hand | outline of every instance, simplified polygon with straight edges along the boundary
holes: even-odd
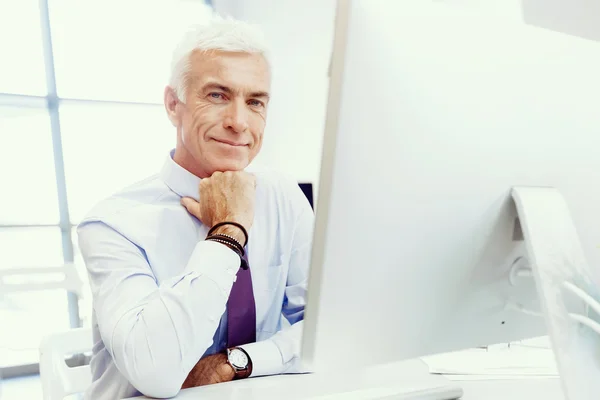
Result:
[[[232,381],[235,376],[235,372],[232,366],[227,363],[227,355],[221,353],[220,353],[201,358],[188,375],[182,386],[182,389],[199,386]]]
[[[188,212],[193,215],[209,228],[220,222],[228,221],[240,223],[249,232],[254,218],[255,190],[255,176],[243,171],[229,171],[227,172],[216,172],[209,178],[202,179],[199,186],[199,203],[191,198],[182,198],[181,202]]]

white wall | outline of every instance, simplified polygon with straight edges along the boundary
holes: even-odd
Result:
[[[596,0],[522,0],[523,4],[523,14],[525,22],[529,24],[554,30],[560,32],[593,40],[600,41],[600,1]]]
[[[432,0],[432,1],[445,4],[467,7],[471,9],[482,13],[488,16],[493,16],[497,18],[500,18],[516,20],[522,20],[521,0]]]
[[[335,0],[306,0],[300,1],[278,0],[213,0],[217,12],[262,25],[272,48],[273,72],[272,92],[273,96],[268,115],[266,135],[263,149],[256,161],[257,165],[267,165],[294,176],[300,181],[318,182],[328,85],[327,74],[333,37],[333,27],[335,11]]]
[[[436,2],[468,7],[484,13],[488,16],[492,16],[500,18],[508,18],[523,21],[527,24],[593,40],[600,40],[600,1],[596,0],[431,0]]]

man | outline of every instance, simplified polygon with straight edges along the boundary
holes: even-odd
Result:
[[[166,398],[174,396],[183,388],[258,376],[300,371],[298,359],[313,223],[313,211],[295,181],[267,172],[252,174],[243,171],[260,151],[269,103],[270,69],[260,32],[250,25],[232,20],[216,19],[189,32],[175,53],[171,80],[164,93],[164,103],[168,117],[176,129],[177,144],[159,173],[116,194],[98,204],[78,226],[79,242],[90,280],[94,307],[93,323],[95,344],[91,364],[93,382],[85,397],[96,400],[124,398],[141,394],[151,397]]]

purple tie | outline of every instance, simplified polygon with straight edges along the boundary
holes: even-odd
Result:
[[[250,267],[246,270],[240,268],[237,273],[237,278],[232,287],[227,304],[228,334],[228,348],[250,343],[256,342],[256,314]]]

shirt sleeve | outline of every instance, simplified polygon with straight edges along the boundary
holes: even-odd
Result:
[[[239,346],[247,352],[252,362],[253,367],[251,376],[258,376],[282,374],[302,373],[307,372],[301,364],[300,359],[300,350],[302,338],[304,313],[313,234],[314,214],[309,202],[296,184],[292,193],[293,200],[301,210],[295,224],[295,228],[282,313],[290,325],[285,327],[267,340]]]
[[[158,284],[143,250],[106,224],[94,221],[81,224],[78,229],[79,243],[89,276],[96,318],[102,339],[117,368],[135,388],[145,395],[160,398],[172,397],[177,394],[189,372],[211,344],[227,302],[240,262],[239,257],[232,251],[220,243],[204,241],[197,244],[181,274]]]

